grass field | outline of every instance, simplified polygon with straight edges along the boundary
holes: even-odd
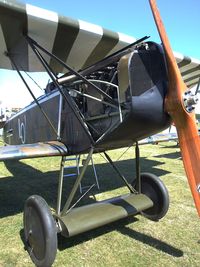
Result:
[[[160,176],[168,188],[171,202],[169,211],[163,219],[156,223],[148,220],[139,215],[133,218],[128,218],[69,239],[59,238],[57,255],[54,266],[81,266],[96,267],[134,266],[200,266],[200,224],[186,179],[179,153],[179,148],[173,142],[156,145],[141,146],[141,168],[143,172],[150,172]],[[17,162],[0,163],[0,266],[34,266],[24,248],[23,239],[23,208],[25,200],[32,194],[38,194],[45,198],[49,205],[54,209],[56,201],[59,162],[59,158],[24,160]],[[107,198],[115,195],[124,194],[127,190],[111,168],[100,155],[95,155],[94,158],[99,176],[101,191],[95,194],[97,200]],[[130,148],[116,163],[130,182],[134,176],[134,149]],[[117,160],[125,149],[108,152],[112,159]],[[69,178],[65,183],[65,194],[70,190],[73,181]],[[90,167],[84,180],[87,184],[92,177],[91,167]],[[83,201],[94,201],[91,197]]]

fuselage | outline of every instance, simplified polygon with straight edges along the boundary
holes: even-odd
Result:
[[[100,65],[99,70],[96,65],[85,71],[85,77],[94,83],[98,84],[102,91],[106,92],[117,104],[112,104],[99,93],[94,90],[91,86],[77,79],[69,80],[62,85],[62,95],[56,86],[47,87],[45,95],[41,96],[38,100],[40,107],[34,102],[10,118],[5,125],[4,130],[4,141],[8,144],[14,145],[59,140],[67,146],[70,154],[86,153],[92,145],[96,152],[130,145],[139,140],[156,133],[168,127],[170,123],[170,119],[164,110],[164,101],[167,90],[167,79],[165,63],[161,47],[154,43],[149,43],[136,49],[132,52],[124,55],[116,60],[107,64]],[[45,118],[44,113],[48,116],[49,121]]]

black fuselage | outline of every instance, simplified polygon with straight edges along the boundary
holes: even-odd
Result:
[[[14,145],[19,144],[28,144],[55,140],[59,140],[67,146],[70,154],[86,153],[92,145],[96,152],[130,145],[139,140],[156,133],[168,127],[170,123],[170,117],[164,112],[164,101],[167,90],[167,79],[165,61],[160,46],[154,43],[149,43],[139,47],[132,52],[124,55],[119,59],[108,64],[103,64],[98,70],[96,65],[85,71],[85,77],[89,80],[96,84],[114,100],[116,104],[110,104],[108,100],[93,88],[89,85],[78,79],[69,80],[62,85],[62,96],[57,88],[48,86],[46,90],[46,94],[39,98],[38,101],[43,111],[48,116],[51,126],[36,103],[31,104],[9,119],[5,125],[4,130],[4,141],[8,144]]]

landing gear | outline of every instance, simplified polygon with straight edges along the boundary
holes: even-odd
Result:
[[[62,180],[63,165],[60,172],[58,191],[57,208],[55,216],[59,224],[59,232],[67,238],[96,228],[129,216],[133,216],[139,213],[152,220],[156,221],[164,217],[167,212],[169,205],[169,196],[166,188],[162,181],[155,175],[148,173],[140,173],[138,160],[137,167],[137,177],[134,181],[131,186],[112,161],[109,156],[105,153],[105,155],[108,160],[121,179],[125,182],[130,192],[127,194],[107,199],[83,206],[76,207],[70,203],[72,203],[74,196],[84,174],[92,155],[93,149],[90,150],[85,164],[77,178],[71,191],[61,211],[61,204],[63,184]],[[57,228],[56,223],[47,204],[44,199],[37,195],[33,195],[26,200],[24,212],[24,229],[26,245],[27,250],[34,264],[39,267],[50,267],[53,263],[56,256],[57,248]],[[140,156],[138,152],[136,156]],[[62,158],[61,165],[63,160]]]
[[[57,234],[56,225],[54,219],[48,206],[45,200],[41,197],[37,195],[33,195],[27,199],[25,204],[24,215],[24,230],[26,245],[27,250],[32,260],[36,266],[41,267],[48,267],[52,265],[54,261],[56,255],[57,249]]]
[[[158,221],[159,220],[165,216],[168,210],[169,206],[169,198],[168,191],[166,187],[159,177],[150,173],[141,173],[140,177],[141,181],[141,193],[142,193],[149,197],[153,202],[154,206],[148,209],[141,212],[142,215],[149,219],[154,221]],[[136,187],[136,183],[135,179],[131,186]]]

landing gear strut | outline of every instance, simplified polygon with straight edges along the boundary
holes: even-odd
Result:
[[[154,221],[158,221],[159,220],[165,216],[168,210],[169,206],[169,198],[168,191],[166,187],[160,178],[153,174],[149,173],[141,173],[140,170],[140,154],[138,142],[136,142],[135,150],[136,166],[136,178],[132,183],[132,187],[137,190],[137,191],[140,195],[141,193],[145,195],[151,199],[153,203],[153,207],[152,207],[141,212],[142,215],[147,218]]]
[[[129,216],[133,216],[139,213],[151,220],[157,221],[166,215],[169,205],[169,198],[167,190],[162,181],[155,175],[148,173],[140,173],[139,156],[139,148],[137,145],[136,158],[137,156],[136,171],[136,178],[131,186],[123,175],[122,175],[109,156],[105,153],[106,157],[120,178],[123,180],[130,192],[126,194],[79,207],[72,205],[73,198],[82,179],[93,152],[93,148],[89,153],[84,166],[79,174],[69,195],[64,205],[61,205],[63,184],[63,168],[62,163],[59,178],[57,208],[56,213],[52,216],[50,209],[45,201],[42,197],[35,195],[28,198],[25,204],[24,215],[24,230],[26,243],[26,247],[34,264],[39,267],[50,267],[53,263],[56,256],[57,248],[57,233],[59,232],[67,238],[96,228]],[[56,220],[58,221],[58,228]]]

